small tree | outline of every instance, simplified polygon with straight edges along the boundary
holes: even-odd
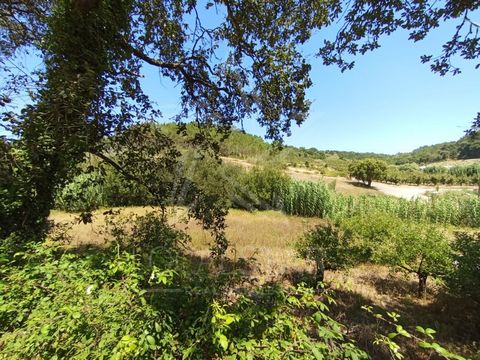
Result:
[[[456,234],[456,238],[452,246],[455,252],[454,259],[454,270],[447,279],[448,287],[462,296],[468,296],[480,302],[480,232],[473,234],[462,232]]]
[[[333,270],[340,269],[352,264],[353,257],[351,255],[355,251],[349,252],[350,237],[338,228],[329,223],[318,225],[304,235],[295,245],[296,252],[300,258],[310,260],[315,262],[315,276],[317,282],[323,282],[325,270]]]
[[[419,298],[426,296],[427,284],[428,277],[443,277],[450,273],[453,266],[452,249],[448,240],[440,230],[434,226],[422,224],[403,223],[403,226],[397,227],[397,231],[376,248],[373,258],[379,262],[397,267],[406,272],[416,274],[418,281],[418,285],[417,294]]]
[[[363,182],[370,187],[373,180],[378,180],[383,179],[386,173],[388,167],[387,163],[381,160],[370,158],[352,162],[349,166],[349,175]]]

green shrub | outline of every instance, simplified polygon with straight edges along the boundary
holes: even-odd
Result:
[[[56,206],[58,209],[75,212],[92,210],[104,205],[105,199],[100,182],[100,177],[98,173],[82,173],[76,177],[62,189],[58,192],[56,199]]]
[[[367,216],[355,216],[343,219],[341,223],[341,227],[345,233],[356,240],[354,240],[359,249],[358,259],[363,262],[378,262],[377,254],[380,247],[391,239],[397,237],[403,226],[403,221],[397,217],[391,216],[381,213],[371,213]]]
[[[325,270],[335,270],[343,268],[354,263],[356,250],[352,246],[350,237],[340,229],[329,223],[318,225],[306,233],[303,238],[296,242],[295,247],[298,256],[304,259],[314,261],[316,266],[316,282],[324,282],[324,274]]]
[[[454,270],[448,278],[448,287],[461,296],[468,296],[480,303],[480,233],[471,234],[463,232],[458,232],[452,246],[455,253],[454,258]]]
[[[98,168],[91,172],[87,172],[79,174],[70,182],[57,192],[55,206],[57,209],[74,212],[89,211],[102,207],[113,206],[124,206],[147,205],[152,204],[152,197],[144,187],[134,182],[125,179],[115,171],[109,168],[102,171]]]
[[[323,357],[350,359],[367,359],[367,355],[343,334],[343,327],[327,315],[328,307],[318,299],[313,290],[305,287],[285,288],[271,284],[249,290],[232,297],[226,295],[244,279],[238,271],[213,271],[216,264],[195,261],[181,250],[189,238],[168,226],[161,214],[151,213],[146,215],[106,221],[108,233],[114,241],[110,247],[67,251],[63,248],[64,232],[44,243],[37,243],[14,253],[6,247],[1,247],[0,278],[0,357],[11,359],[41,358],[50,359],[68,358],[85,359],[170,359],[174,358],[195,359],[217,358],[264,359],[313,359]]]
[[[249,194],[255,199],[256,207],[263,209],[270,209],[268,208],[278,209],[282,207],[284,195],[288,188],[290,183],[290,178],[278,167],[255,167],[248,172],[245,178],[245,187]]]

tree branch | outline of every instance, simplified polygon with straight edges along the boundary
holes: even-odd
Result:
[[[156,192],[153,190],[146,184],[142,181],[142,179],[133,175],[127,171],[119,164],[115,161],[104,154],[100,152],[94,151],[90,151],[91,154],[98,157],[99,158],[103,161],[111,166],[116,170],[123,176],[128,180],[132,180],[139,184],[140,185],[144,186],[148,191],[154,198],[158,198]],[[159,201],[159,206],[163,209],[164,206]]]
[[[135,56],[149,64],[153,66],[159,67],[165,69],[178,71],[182,75],[184,79],[189,85],[192,91],[193,89],[193,84],[196,83],[200,84],[213,90],[218,92],[222,91],[228,93],[230,93],[228,89],[224,87],[220,87],[215,85],[211,82],[204,79],[198,77],[188,72],[185,68],[185,64],[180,62],[165,62],[154,59],[138,49],[126,44],[129,49]],[[192,57],[186,58],[190,60],[195,60],[203,63],[208,69],[212,74],[213,72],[211,68],[203,59],[196,57]]]

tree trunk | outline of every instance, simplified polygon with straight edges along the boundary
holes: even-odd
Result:
[[[316,263],[316,275],[315,279],[317,284],[324,281],[325,266],[324,265],[323,260],[317,260]]]
[[[368,187],[371,187],[372,179],[368,179],[367,182]]]
[[[418,290],[417,294],[418,298],[422,298],[425,299],[426,297],[426,287],[427,279],[428,275],[423,273],[419,273],[418,276]]]

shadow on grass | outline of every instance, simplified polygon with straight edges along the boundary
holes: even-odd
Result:
[[[452,297],[441,286],[431,291],[428,300],[420,300],[415,297],[417,282],[398,276],[391,276],[383,277],[377,274],[362,275],[357,278],[358,283],[374,287],[379,296],[369,297],[341,286],[337,289],[330,280],[327,272],[326,281],[326,287],[333,290],[336,303],[330,306],[331,314],[336,320],[345,325],[348,336],[356,341],[360,347],[368,352],[372,359],[393,359],[392,355],[385,347],[372,344],[378,334],[387,334],[395,331],[395,327],[377,319],[373,315],[362,309],[363,305],[373,305],[375,313],[380,313],[387,319],[386,311],[395,312],[400,315],[399,324],[413,334],[421,336],[415,329],[418,325],[425,328],[429,327],[436,330],[435,341],[454,352],[473,359],[480,359],[480,307],[474,301],[464,298]],[[394,339],[401,345],[406,359],[440,359],[437,355],[422,349],[412,341],[405,338],[398,337]],[[315,276],[310,272],[293,270],[282,277],[293,284],[303,282],[311,286],[315,286]],[[382,298],[381,307],[374,304],[378,298]]]

